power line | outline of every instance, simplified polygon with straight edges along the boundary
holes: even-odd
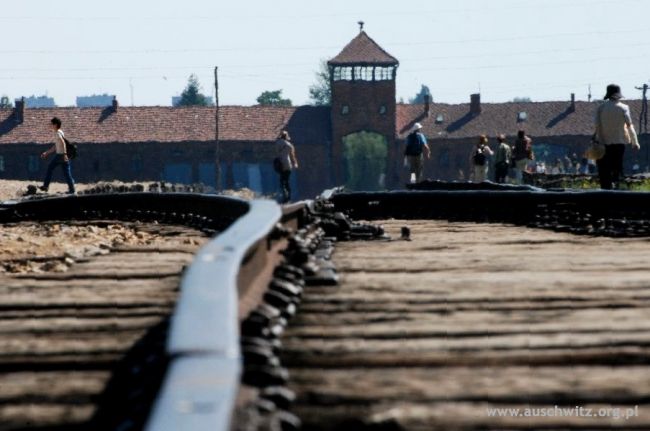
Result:
[[[648,105],[647,92],[649,87],[647,83],[645,83],[640,87],[634,87],[638,90],[642,90],[642,106],[640,115],[639,120],[639,133],[648,133]]]
[[[21,72],[25,71],[34,72],[77,72],[100,71],[142,71],[157,70],[161,71],[168,70],[202,70],[212,69],[213,66],[205,65],[198,66],[145,66],[123,67],[91,67],[69,68],[0,68],[0,73],[5,72]],[[536,55],[550,53],[556,53],[560,54],[570,52],[581,52],[595,50],[601,51],[608,49],[608,46],[598,46],[559,50],[555,49],[532,51],[509,52],[503,53],[489,53],[461,55],[429,57],[423,58],[403,59],[402,62],[412,63],[439,60],[468,59],[494,57],[517,57],[525,55]],[[229,69],[281,68],[303,66],[313,66],[315,62],[303,62],[301,63],[250,64],[238,64],[224,66]],[[650,43],[640,43],[636,44],[628,44],[624,48],[632,48],[650,46]],[[617,45],[610,48],[620,48]]]
[[[633,56],[617,57],[608,57],[596,58],[585,60],[571,60],[551,62],[533,63],[509,63],[506,67],[504,64],[486,65],[474,65],[470,66],[448,67],[430,68],[416,69],[410,69],[400,73],[405,74],[427,71],[442,71],[465,70],[481,70],[490,69],[519,68],[560,65],[571,64],[578,64],[598,62],[605,62],[615,60],[632,60],[630,59],[643,60],[637,55]]]
[[[602,4],[612,4],[611,0],[603,0],[599,1],[591,0],[577,3],[575,0],[571,2],[561,1],[554,4],[538,4],[533,7],[527,2],[517,5],[510,5],[503,7],[446,9],[424,10],[399,10],[378,12],[373,10],[353,11],[342,13],[308,14],[294,15],[284,14],[280,15],[226,14],[221,14],[213,16],[92,16],[85,17],[77,16],[0,16],[0,21],[40,21],[45,20],[52,21],[82,21],[86,22],[99,21],[123,21],[127,20],[146,21],[224,21],[236,19],[261,20],[279,20],[284,19],[290,21],[297,19],[355,17],[362,16],[426,16],[430,15],[437,16],[447,14],[458,14],[477,11],[481,13],[519,9],[537,10],[542,9],[554,9],[558,10],[576,8],[582,8],[586,6],[596,6]],[[648,0],[618,0],[616,3],[618,8],[622,2],[644,2]]]
[[[0,50],[0,54],[49,54],[53,55],[70,54],[173,54],[223,52],[233,51],[237,52],[244,51],[262,52],[273,51],[294,51],[334,49],[340,49],[340,46],[271,46],[263,47],[257,46],[255,47],[233,47],[211,48],[179,48],[175,49],[161,48],[152,48],[128,50],[120,49],[94,50],[56,50],[46,49],[30,50],[25,49],[9,50]],[[480,43],[542,39],[561,37],[568,37],[591,36],[598,35],[603,36],[619,34],[647,33],[649,29],[597,31],[567,33],[555,33],[525,36],[518,36],[495,38],[460,39],[417,42],[404,42],[384,43],[385,46],[421,46],[432,45]]]

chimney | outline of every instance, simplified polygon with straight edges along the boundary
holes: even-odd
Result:
[[[426,94],[424,97],[424,113],[426,117],[430,117],[431,101],[432,98],[430,94]]]
[[[112,102],[112,107],[113,111],[117,111],[119,104],[117,99],[116,96],[114,96]]]
[[[575,104],[575,93],[571,93],[571,101],[570,110],[571,112],[575,112],[576,105]]]
[[[482,110],[481,105],[480,97],[480,93],[475,93],[477,94],[471,94],[470,97],[470,113],[477,115],[480,114]]]
[[[24,119],[25,104],[25,100],[23,96],[20,100],[15,100],[15,104],[14,113],[16,123],[23,123]]]

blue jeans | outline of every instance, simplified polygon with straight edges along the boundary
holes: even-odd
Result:
[[[283,197],[281,203],[288,203],[291,198],[291,189],[290,182],[291,170],[284,170],[280,172],[280,183]]]
[[[75,186],[74,181],[72,177],[71,170],[71,165],[70,161],[64,161],[64,155],[60,154],[56,154],[54,158],[48,166],[43,186],[46,190],[48,188],[51,181],[53,172],[56,167],[60,165],[62,168],[65,179],[68,185],[68,189],[69,193],[75,193]]]

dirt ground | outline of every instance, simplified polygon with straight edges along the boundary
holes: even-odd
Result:
[[[26,223],[4,226],[0,230],[0,272],[16,274],[51,272],[66,272],[76,261],[99,255],[108,254],[111,249],[122,246],[150,246],[162,241],[160,238],[138,228],[137,224],[104,223],[99,225],[78,223]],[[191,242],[187,245],[196,245]]]
[[[37,181],[0,180],[0,201],[10,200],[20,198],[29,185],[41,186],[41,182]],[[79,193],[95,187],[99,184],[110,184],[114,186],[141,184],[148,190],[149,186],[155,182],[148,182],[128,183],[117,181],[112,182],[90,183],[77,183],[76,186]],[[256,197],[254,191],[247,189],[241,189],[239,190],[225,190],[222,194],[228,196],[233,196],[248,200]],[[50,184],[49,194],[63,194],[67,192],[67,184],[59,182],[54,182]]]

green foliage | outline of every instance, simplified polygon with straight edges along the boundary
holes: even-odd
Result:
[[[309,93],[312,105],[321,106],[331,106],[331,92],[330,69],[325,60],[322,60],[320,66],[320,70],[316,74],[316,83],[310,86]]]
[[[532,99],[529,97],[515,97],[512,101],[512,102],[517,103],[525,103],[532,102]]]
[[[382,189],[382,175],[385,175],[386,169],[386,162],[388,154],[388,146],[385,137],[376,133],[362,131],[357,133],[346,136],[343,140],[343,150],[345,162],[346,178],[346,188],[353,190],[359,190],[370,191]]]
[[[582,189],[586,190],[591,189],[600,189],[600,184],[597,175],[587,177],[567,178],[557,185],[557,187],[572,189]],[[637,179],[627,178],[619,183],[619,190],[636,191],[643,191],[645,192],[650,191],[650,179]]]
[[[289,99],[282,99],[282,90],[277,90],[275,91],[265,91],[256,99],[259,105],[266,106],[279,106],[288,107],[292,106],[292,101]]]
[[[4,95],[1,97],[0,98],[0,108],[13,108],[13,105],[11,101],[8,96]]]
[[[200,93],[201,88],[198,80],[197,76],[193,74],[189,77],[187,86],[181,94],[181,98],[177,106],[208,106],[208,100],[206,96]]]
[[[423,104],[425,101],[425,96],[431,96],[431,93],[429,87],[423,84],[422,83],[420,91],[418,92],[414,98],[409,99],[409,103],[412,104]]]

